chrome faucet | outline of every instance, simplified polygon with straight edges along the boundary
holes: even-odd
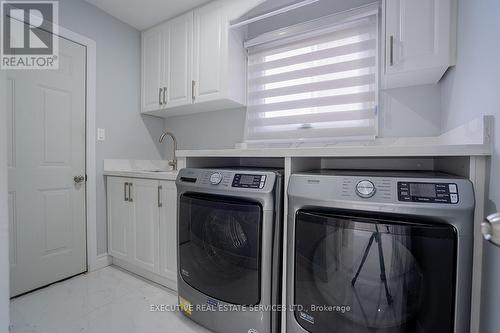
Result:
[[[173,167],[174,172],[176,169],[177,171],[177,160],[176,155],[177,145],[177,141],[173,133],[165,131],[166,132],[163,132],[159,139],[159,141],[161,144],[164,140],[166,136],[170,136],[172,138],[173,144],[173,160],[169,161],[168,164],[169,166]]]

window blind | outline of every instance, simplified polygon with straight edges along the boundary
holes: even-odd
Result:
[[[376,14],[371,14],[365,17],[354,19],[335,26],[331,26],[312,36],[310,32],[281,42],[275,41],[249,48],[248,69],[248,100],[246,130],[246,143],[276,142],[331,141],[350,139],[373,139],[377,134],[378,66],[378,19]]]

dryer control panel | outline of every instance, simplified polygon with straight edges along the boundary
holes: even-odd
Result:
[[[277,179],[283,177],[280,169],[263,169],[257,168],[253,169],[235,168],[218,169],[200,168],[185,168],[180,170],[176,182],[177,186],[187,191],[214,191],[217,195],[225,194],[219,191],[227,191],[227,194],[232,193],[271,193],[274,189],[277,183]]]
[[[266,175],[243,174],[238,173],[233,177],[232,187],[247,188],[257,188],[255,189],[263,188],[265,184],[266,176]]]
[[[398,201],[415,202],[441,203],[456,204],[459,202],[458,187],[456,183],[434,183],[412,182],[398,182]]]

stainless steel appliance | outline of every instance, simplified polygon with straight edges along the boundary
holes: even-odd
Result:
[[[281,172],[274,170],[250,169],[181,169],[176,182],[178,191],[178,283],[179,305],[186,316],[215,332],[224,333],[269,333],[278,332],[280,327],[279,311],[273,311],[272,305],[281,304],[282,230],[282,179]]]
[[[364,171],[354,172],[325,170],[292,175],[289,186],[287,277],[287,303],[296,305],[295,310],[287,313],[287,333],[356,332],[398,333],[409,332],[429,333],[442,332],[469,332],[470,311],[474,196],[472,184],[467,180],[444,174],[433,173],[377,172]]]

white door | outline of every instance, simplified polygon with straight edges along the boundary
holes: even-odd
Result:
[[[158,191],[158,181],[143,179],[132,179],[130,185],[130,195],[129,202],[131,205],[131,257],[132,263],[142,268],[153,272],[157,272],[158,260],[158,234],[159,214],[158,199],[159,195]]]
[[[8,146],[11,285],[11,297],[20,294],[86,271],[85,183],[74,183],[73,176],[85,175],[85,94],[86,52],[85,47],[59,37],[60,53],[60,70],[19,70],[11,71],[7,74]]]
[[[193,76],[195,83],[194,96],[195,94],[195,103],[214,100],[219,98],[222,87],[222,66],[226,60],[224,56],[227,52],[227,40],[226,35],[228,30],[224,10],[220,2],[214,2],[199,8],[194,11],[194,25]]]
[[[167,108],[185,105],[192,103],[192,45],[193,23],[193,13],[192,11],[169,21],[169,46],[167,51],[169,64],[167,73],[166,84],[168,90]]]
[[[129,233],[131,216],[131,211],[129,201],[129,189],[128,187],[130,180],[126,178],[116,177],[107,177],[107,197],[108,231],[108,251],[111,256],[127,261],[130,255],[129,242],[130,237]]]
[[[164,93],[162,85],[162,73],[164,69],[162,55],[163,57],[163,50],[162,52],[164,33],[160,26],[144,32],[142,36],[142,62],[142,79],[141,96],[142,104],[141,111],[144,112],[158,110],[162,105],[164,101]]]
[[[160,244],[160,275],[161,275],[173,281],[177,281],[177,193],[175,183],[174,181],[163,181],[159,183],[161,187],[160,196],[160,201],[161,205],[160,212],[160,222],[159,226]]]
[[[387,46],[386,55],[386,73],[393,73],[422,70],[445,66],[447,67],[450,61],[451,16],[452,8],[451,0],[386,0],[386,42]]]

